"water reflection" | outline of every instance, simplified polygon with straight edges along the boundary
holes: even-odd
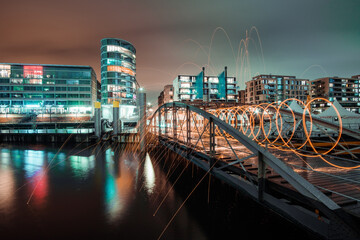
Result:
[[[150,158],[149,154],[146,154],[146,157],[144,165],[144,169],[145,185],[147,190],[149,194],[152,194],[154,190],[155,184],[155,174],[153,166],[151,161]]]
[[[26,172],[26,177],[29,178],[33,177],[36,174],[41,170],[44,164],[44,151],[25,150],[20,156],[22,155],[23,160],[24,164],[24,169]],[[17,156],[20,153],[16,153]]]
[[[113,222],[117,221],[122,218],[124,211],[127,207],[132,199],[136,187],[135,183],[137,179],[138,167],[138,159],[134,158],[134,154],[124,153],[120,155],[118,150],[113,151],[112,149],[108,149],[105,154],[107,163],[105,185],[105,195],[104,193],[107,218],[108,222]]]
[[[29,200],[30,198],[32,204],[34,204],[39,208],[44,208],[46,203],[46,198],[48,194],[49,187],[48,186],[48,175],[46,170],[44,166],[36,173],[36,174],[32,176],[29,180],[31,184],[28,185],[28,192],[30,193]]]
[[[13,206],[15,191],[15,185],[13,173],[11,169],[5,164],[3,168],[0,169],[0,215],[1,213],[6,214],[8,214],[11,210]],[[4,162],[7,162],[7,159],[3,160],[3,158],[1,158],[1,164],[2,166]]]
[[[4,236],[21,239],[28,238],[40,238],[51,239],[53,235],[66,237],[74,235],[108,234],[127,239],[156,239],[183,200],[171,189],[160,166],[154,167],[152,160],[148,154],[142,157],[135,151],[116,145],[112,146],[101,144],[94,148],[66,146],[59,151],[59,146],[44,146],[34,145],[23,146],[7,145],[0,147],[0,229],[5,229]],[[165,236],[169,238],[192,238],[191,236],[205,236],[184,206],[183,214],[173,221]],[[171,191],[155,218],[153,215],[162,197],[167,191]],[[139,231],[138,225],[147,226],[146,230]],[[60,225],[62,230],[58,232]]]

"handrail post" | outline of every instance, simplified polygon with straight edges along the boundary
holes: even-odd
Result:
[[[265,190],[265,186],[266,170],[266,165],[265,163],[263,154],[260,152],[258,152],[258,199],[261,203],[263,200],[263,194]]]

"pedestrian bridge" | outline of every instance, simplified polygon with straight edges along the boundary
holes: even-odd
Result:
[[[271,104],[266,104],[217,109],[203,109],[180,102],[163,104],[149,119],[147,139],[154,146],[161,146],[173,151],[202,169],[232,186],[261,204],[271,209],[289,220],[322,237],[330,239],[358,239],[360,222],[360,162],[357,158],[356,147],[352,147],[360,138],[360,134],[354,130],[343,127],[340,115],[336,123],[317,118],[311,111],[310,104],[303,104],[302,112],[293,109],[286,102],[279,105]]]

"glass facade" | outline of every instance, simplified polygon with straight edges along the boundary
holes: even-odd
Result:
[[[136,51],[134,46],[130,43],[124,40],[112,38],[106,38],[101,40],[101,88],[102,95],[101,100],[102,104],[111,104],[115,100],[119,101],[121,106],[136,106],[136,96],[138,85],[136,79]]]
[[[210,101],[225,101],[232,102],[236,101],[236,77],[227,77],[225,82],[225,76],[223,73],[218,76],[204,76],[203,72],[199,72],[201,73],[195,76],[187,75],[180,75],[173,81],[174,91],[174,101],[187,101],[202,100],[207,102]]]
[[[97,97],[97,84],[96,75],[94,71],[91,67],[87,66],[53,65],[27,64],[0,64],[0,113],[70,113],[91,113],[93,103]]]

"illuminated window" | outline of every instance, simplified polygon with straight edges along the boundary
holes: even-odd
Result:
[[[12,96],[10,97],[17,98],[23,98],[23,94],[21,93],[15,93],[10,95]]]
[[[40,79],[29,79],[28,82],[28,84],[42,84],[42,80]]]
[[[43,84],[55,84],[55,80],[45,80],[44,79]]]
[[[13,91],[23,91],[24,90],[24,86],[14,86],[13,89]]]
[[[215,77],[209,77],[209,82],[212,83],[219,83],[219,79]]]
[[[18,84],[22,84],[23,83],[23,79],[10,79],[10,83]]]
[[[180,76],[180,78],[178,78],[182,81],[185,81],[186,82],[190,81],[190,77],[188,76]]]
[[[108,85],[107,87],[107,91],[119,91],[125,88],[123,86],[113,85]]]
[[[0,64],[0,77],[10,77],[11,69],[11,65],[6,65]]]
[[[107,52],[115,52],[124,53],[128,55],[134,57],[132,58],[136,58],[136,56],[129,50],[125,48],[119,46],[113,45],[108,45],[107,48]]]
[[[180,89],[180,93],[190,93],[190,89]]]
[[[234,83],[234,78],[227,78],[227,83]]]
[[[181,83],[180,87],[183,88],[190,88],[190,83]]]
[[[190,99],[190,95],[180,95],[180,99]]]
[[[128,74],[132,76],[135,76],[135,72],[132,70],[128,68],[120,66],[109,65],[108,67],[107,65],[107,71],[112,72],[120,72]]]
[[[78,85],[79,84],[79,80],[67,80],[67,84],[72,85]]]
[[[41,66],[24,66],[24,77],[27,78],[43,78],[43,67]]]

